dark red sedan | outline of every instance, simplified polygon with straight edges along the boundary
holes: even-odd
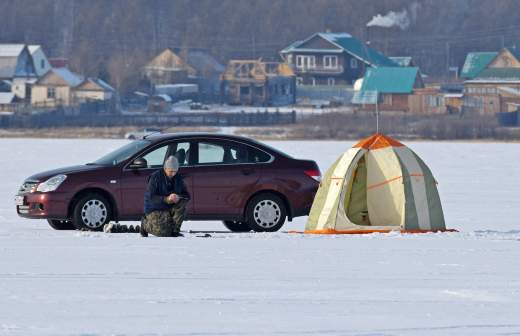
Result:
[[[140,220],[143,214],[143,200],[148,176],[162,167],[165,158],[175,154],[181,165],[179,172],[183,177],[192,197],[188,207],[188,220],[222,220],[230,231],[278,231],[283,225],[286,218],[308,215],[321,175],[317,164],[313,161],[295,159],[269,146],[244,137],[225,135],[191,133],[187,134],[166,134],[152,135],[129,143],[92,163],[48,171],[34,175],[25,180],[15,198],[17,212],[21,217],[47,219],[51,227],[58,230],[73,229],[99,230],[110,221]]]

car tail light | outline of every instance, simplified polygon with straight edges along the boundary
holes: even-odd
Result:
[[[321,180],[321,174],[319,170],[305,170],[304,173],[308,176],[312,178],[318,182],[322,181]]]

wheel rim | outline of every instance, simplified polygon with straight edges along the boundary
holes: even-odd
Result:
[[[253,216],[256,223],[262,228],[267,229],[274,227],[279,221],[281,217],[281,210],[279,205],[275,202],[271,200],[263,200],[258,202],[254,208],[253,212]]]
[[[102,226],[105,222],[107,218],[107,209],[105,205],[102,201],[95,199],[91,199],[93,200],[89,200],[83,205],[81,213],[81,217],[84,225],[90,228],[98,228]]]

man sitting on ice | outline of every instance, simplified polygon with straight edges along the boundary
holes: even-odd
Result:
[[[150,176],[144,199],[144,208],[145,214],[142,220],[140,232],[142,236],[146,237],[150,233],[156,236],[167,237],[172,237],[183,236],[180,232],[181,226],[186,214],[186,206],[190,198],[189,194],[182,178],[178,173],[179,167],[179,162],[175,156],[170,156],[164,163],[163,168]]]

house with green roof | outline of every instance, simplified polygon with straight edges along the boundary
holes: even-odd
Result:
[[[495,59],[499,52],[470,52],[467,56],[460,75],[461,79],[473,79],[491,63]]]
[[[316,33],[303,40],[294,42],[279,52],[282,58],[282,60],[293,68],[297,77],[297,85],[326,85],[330,86],[343,85],[351,85],[358,79],[364,75],[366,70],[370,68],[387,67],[396,67],[399,65],[387,57],[383,54],[367,45],[363,42],[347,33]]]
[[[491,114],[510,111],[511,109],[515,110],[520,103],[520,51],[515,48],[504,48],[497,52],[488,52],[472,53],[468,54],[461,76],[466,79],[464,83],[464,103],[463,108],[467,111],[472,111],[479,114]]]
[[[368,68],[364,78],[363,78],[360,90],[355,93],[351,103],[358,106],[361,110],[366,109],[372,110],[377,101],[379,110],[384,111],[407,112],[422,114],[442,113],[446,112],[446,107],[443,95],[438,88],[425,88],[418,67],[379,67],[377,68]]]

